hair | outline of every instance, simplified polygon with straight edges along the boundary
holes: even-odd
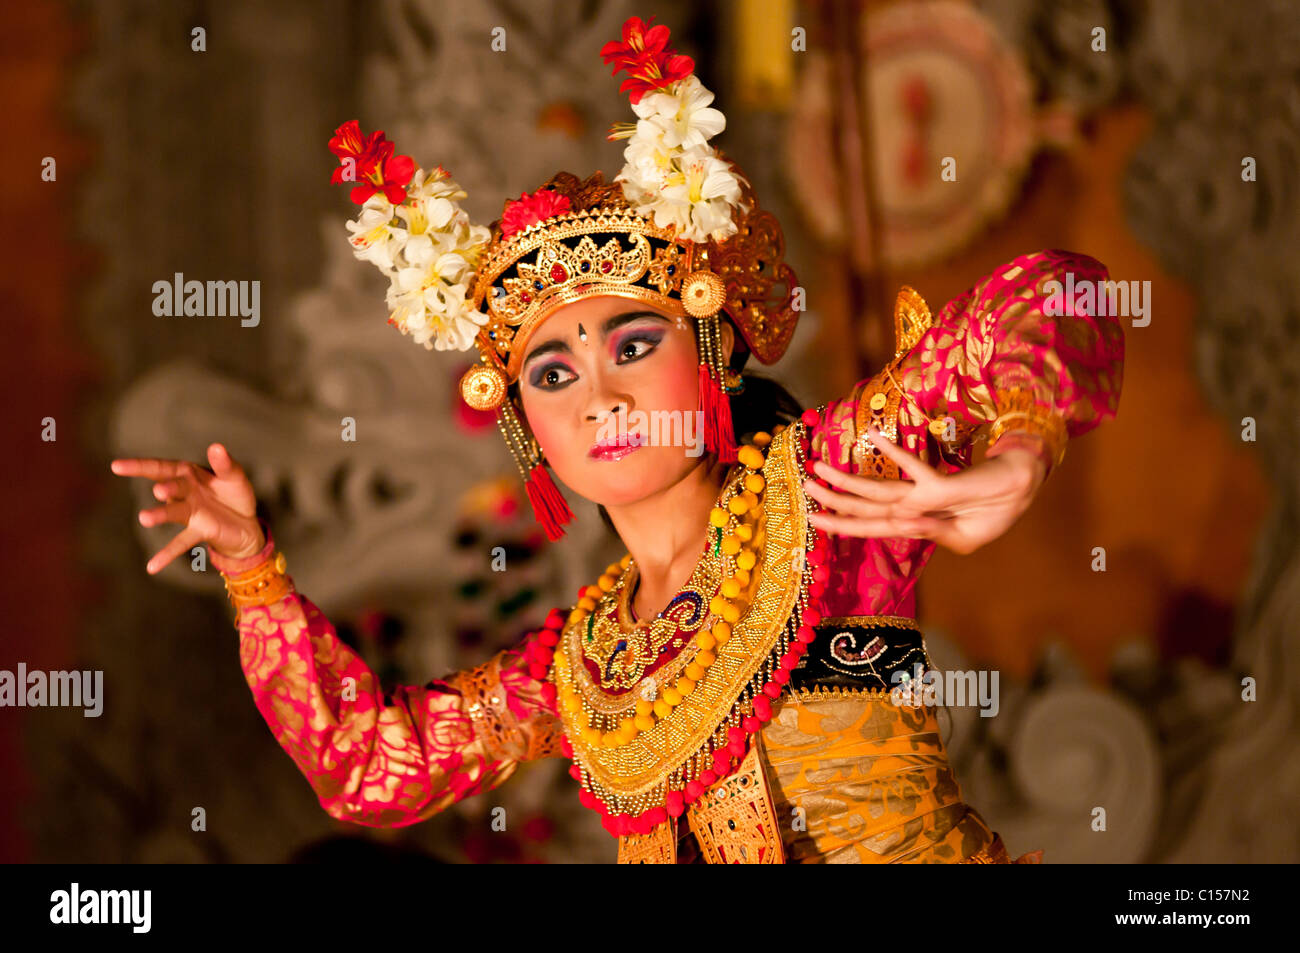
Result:
[[[782,384],[771,378],[755,374],[743,374],[743,392],[729,396],[734,434],[737,444],[741,444],[758,432],[770,432],[777,426],[783,424],[789,425],[802,414],[804,407]],[[722,313],[719,318],[732,324],[734,347],[729,366],[738,372],[749,356],[744,340],[727,315]],[[506,399],[514,401],[518,417],[524,419],[519,383],[515,381],[507,389]],[[617,531],[604,506],[597,504],[602,521],[612,534]]]

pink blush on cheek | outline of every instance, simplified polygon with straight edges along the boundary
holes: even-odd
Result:
[[[546,461],[550,463],[552,469],[562,481],[569,483],[585,462],[589,447],[571,423],[572,417],[565,417],[559,407],[549,407],[550,401],[541,401],[542,407],[533,404],[531,416],[525,401],[525,422],[538,444]]]
[[[674,354],[672,360],[660,362],[653,387],[653,395],[646,395],[652,409],[661,409],[673,411],[691,412],[699,409],[698,365],[693,349],[688,353],[679,352]]]
[[[649,411],[660,410],[688,412],[699,409],[698,375],[699,363],[694,341],[694,331],[673,330],[660,343],[659,353],[652,357],[652,370],[647,366],[648,373],[638,374],[637,404],[641,409]]]
[[[694,410],[699,409],[698,364],[691,361],[679,361],[672,363],[665,377],[664,385],[669,407]]]
[[[535,409],[532,416],[525,415],[525,424],[532,433],[545,455],[549,456],[549,452],[557,446],[556,439],[556,429],[550,416]]]

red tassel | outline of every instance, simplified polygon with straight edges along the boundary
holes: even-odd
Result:
[[[703,419],[703,437],[706,449],[710,452],[716,453],[718,443],[716,429],[716,390],[707,364],[702,362],[698,367],[698,393],[699,405]]]
[[[738,462],[738,446],[735,439],[734,426],[731,410],[730,397],[719,383],[717,390],[717,398],[718,402],[715,415],[719,438],[719,447],[718,452],[721,463],[732,464]]]
[[[555,541],[564,535],[563,525],[573,520],[573,515],[566,502],[552,481],[544,463],[531,468],[525,486],[535,517],[542,525],[549,540]]]
[[[725,392],[721,383],[712,374],[707,364],[701,363],[699,367],[698,387],[700,407],[704,416],[704,440],[706,448],[711,452],[717,454],[721,462],[731,464],[738,461],[738,447],[735,440],[734,429],[729,397]]]

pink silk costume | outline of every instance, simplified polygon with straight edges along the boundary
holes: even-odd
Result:
[[[477,667],[419,686],[400,686],[388,695],[362,660],[337,637],[334,626],[284,575],[284,592],[239,610],[240,663],[259,710],[330,816],[366,826],[395,827],[416,823],[468,796],[493,789],[511,776],[522,761],[561,755],[561,720],[545,699],[534,657],[536,633]],[[1021,256],[989,274],[932,318],[923,310],[889,366],[825,408],[811,432],[812,455],[851,472],[897,480],[897,470],[858,438],[869,419],[909,452],[947,473],[970,465],[974,436],[1002,414],[1020,413],[1005,429],[1039,435],[1049,468],[1059,464],[1067,437],[1079,436],[1116,414],[1122,381],[1123,335],[1119,320],[1086,305],[1055,318],[1044,313],[1049,279],[1079,287],[1108,278],[1104,266],[1089,257],[1059,250]],[[761,749],[786,862],[859,863],[905,862],[1036,863],[1041,850],[1012,861],[1000,839],[963,799],[946,758],[934,707],[900,707],[876,691],[800,690],[782,695],[761,735]],[[914,615],[916,581],[934,550],[933,541],[909,538],[871,539],[832,536],[831,579],[819,605],[825,624]],[[265,568],[275,549],[268,527],[264,551],[239,562],[213,553],[213,562],[229,581]],[[699,846],[689,831],[680,836],[677,862],[701,862]],[[929,420],[952,418],[942,438],[926,428]],[[803,824],[784,822],[802,814]]]

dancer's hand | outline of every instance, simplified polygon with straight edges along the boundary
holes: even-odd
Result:
[[[844,493],[821,487],[811,480],[804,481],[807,493],[829,511],[809,515],[813,525],[828,532],[849,536],[927,538],[960,554],[970,553],[1004,533],[1028,507],[1046,475],[1046,463],[1033,450],[1035,438],[1010,434],[980,463],[953,474],[943,474],[886,438],[876,427],[868,425],[868,436],[884,455],[905,470],[910,480],[884,480],[845,473],[820,460],[814,463],[814,473]]]
[[[202,542],[221,555],[233,558],[243,558],[259,552],[267,542],[256,517],[256,498],[250,481],[222,444],[214,443],[207,450],[210,468],[186,461],[146,458],[115,459],[111,463],[111,470],[117,475],[145,477],[156,481],[152,494],[165,505],[139,511],[141,525],[150,527],[170,522],[182,524],[184,528],[146,564],[147,572],[156,574],[177,557]]]

